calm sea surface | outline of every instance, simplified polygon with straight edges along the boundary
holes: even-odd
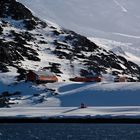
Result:
[[[21,123],[17,124],[0,124],[0,140],[140,140],[140,125],[134,124],[72,124],[56,123],[58,124],[48,123],[34,123],[24,124]]]

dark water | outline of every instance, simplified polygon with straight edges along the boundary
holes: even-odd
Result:
[[[46,124],[36,123],[30,124],[32,123],[26,124],[28,123],[24,124],[0,124],[0,140],[140,140],[140,125],[134,124]]]

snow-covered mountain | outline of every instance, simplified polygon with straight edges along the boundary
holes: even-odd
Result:
[[[104,44],[104,39],[108,40],[108,44],[113,41],[117,41],[117,44],[111,45],[111,50],[113,46],[114,48],[118,47],[118,43],[124,44],[126,45],[121,46],[121,49],[127,53],[129,59],[133,60],[138,64],[140,64],[140,11],[139,4],[140,6],[140,1],[138,0],[85,0],[68,0],[70,1],[62,0],[54,0],[56,1],[50,0],[17,0],[28,6],[34,13],[34,14],[43,19],[46,19],[58,24],[63,27],[73,30],[79,33],[88,37],[92,37],[99,38],[98,42],[100,41]]]
[[[1,69],[0,78],[0,92],[2,93],[1,98],[7,96],[15,102],[24,104],[25,105],[32,102],[36,104],[41,102],[46,101],[46,98],[50,97],[48,103],[53,106],[54,102],[56,103],[61,100],[61,97],[57,98],[51,98],[52,94],[49,88],[54,86],[54,89],[59,92],[58,89],[64,88],[61,92],[70,88],[71,91],[68,93],[73,93],[73,89],[76,85],[76,90],[81,85],[79,84],[74,85],[70,83],[72,85],[64,86],[67,84],[63,81],[69,82],[69,78],[72,78],[76,76],[83,76],[87,74],[100,74],[109,76],[121,74],[125,74],[129,80],[134,81],[140,81],[140,67],[136,64],[126,59],[122,56],[116,54],[109,50],[104,49],[99,45],[97,45],[84,36],[79,34],[75,32],[61,27],[56,24],[51,23],[46,21],[43,21],[32,14],[32,12],[22,4],[14,0],[1,0],[0,3],[0,71]],[[42,67],[47,67],[52,72],[56,74],[60,82],[64,82],[56,85],[55,84],[49,85],[50,84],[42,85],[35,85],[31,83],[25,83],[24,81],[27,70],[38,70],[44,68]],[[90,90],[94,84],[90,85],[90,83],[85,90],[84,85],[74,92],[75,93],[81,91],[84,93],[84,98],[86,89]],[[78,104],[82,101],[78,98]],[[119,53],[125,54],[123,50]],[[137,92],[139,89],[137,85]],[[82,96],[79,98],[83,98]]]
[[[32,9],[35,13],[37,15],[42,18],[51,20],[52,21],[57,23],[63,27],[75,30],[75,31],[79,31],[80,33],[85,34],[89,36],[97,36],[98,31],[100,36],[100,32],[104,32],[105,34],[109,33],[113,33],[111,35],[114,33],[123,34],[134,36],[140,36],[140,31],[139,33],[140,25],[140,19],[139,15],[140,11],[139,7],[140,1],[138,0],[132,0],[134,1],[128,0],[79,0],[81,1],[73,0],[66,1],[64,0],[54,0],[56,1],[48,0],[17,0],[21,2],[22,2]]]
[[[119,74],[123,73],[127,75],[130,79],[135,80],[139,80],[140,70],[139,66],[130,61],[128,61],[124,58],[122,56],[118,56],[112,52],[104,49],[98,46],[89,40],[85,37],[78,34],[72,31],[61,28],[59,26],[44,22],[32,15],[32,14],[23,4],[19,3],[14,0],[10,0],[6,1],[1,1],[1,62],[1,71],[5,72],[8,71],[9,67],[15,67],[20,74],[19,79],[24,78],[25,70],[29,69],[33,69],[37,70],[43,67],[50,67],[52,72],[57,73],[62,80],[66,80],[69,78],[76,76],[83,75],[86,73],[90,72],[99,74],[104,73],[108,73],[112,67],[112,74]]]

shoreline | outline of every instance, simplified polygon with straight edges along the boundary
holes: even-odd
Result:
[[[1,117],[0,120],[1,125],[3,123],[88,123],[103,124],[112,124],[110,123],[119,124],[140,124],[140,118],[42,118],[38,117],[32,118],[24,118],[8,117]]]

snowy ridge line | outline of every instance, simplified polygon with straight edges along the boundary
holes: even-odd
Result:
[[[123,12],[128,12],[126,8],[120,4],[117,0],[113,0],[116,4],[118,6],[122,9]]]
[[[71,29],[79,32],[88,36],[90,36],[107,37],[113,38],[113,36],[110,36],[110,33],[113,32],[112,27],[114,27],[116,33],[117,32],[121,32],[125,34],[129,33],[132,34],[138,33],[139,25],[139,1],[134,1],[128,0],[124,2],[125,1],[116,0],[104,1],[100,1],[96,0],[93,2],[90,0],[84,1],[86,0],[76,1],[68,1],[62,0],[57,2],[57,7],[54,1],[48,0],[29,0],[31,1],[25,0],[17,0],[22,3],[23,3],[33,10],[36,14],[37,15],[44,19],[47,19],[56,23],[63,27]],[[105,32],[96,31],[99,30],[99,29],[103,31]],[[108,20],[105,21],[104,18]],[[107,22],[110,20],[112,22]],[[87,21],[89,22],[85,22],[85,20]],[[104,26],[102,25],[104,22]],[[127,11],[127,14],[123,14],[126,13]],[[125,28],[125,30],[122,29]],[[74,6],[77,5],[76,7]],[[65,12],[62,11],[64,10]],[[119,37],[114,37],[117,38]]]
[[[112,33],[114,34],[126,37],[131,38],[140,39],[140,36],[131,35],[127,34],[119,33]]]
[[[88,37],[88,39],[95,43],[103,48],[107,50],[110,50],[114,52],[115,54],[125,57],[127,60],[132,61],[138,64],[139,66],[140,64],[140,54],[138,53],[140,50],[140,48],[136,47],[134,47],[132,43],[125,43],[112,40],[110,40],[102,38]],[[120,33],[116,33],[114,34],[118,34]],[[138,37],[139,39],[139,36]]]
[[[80,87],[76,89],[74,89],[70,91],[62,92],[61,95],[65,95],[69,94],[69,95],[77,92],[84,91],[85,91],[91,88],[96,87],[99,85],[103,84],[105,83],[98,83],[92,84],[93,83],[89,84],[88,84],[82,87]]]

